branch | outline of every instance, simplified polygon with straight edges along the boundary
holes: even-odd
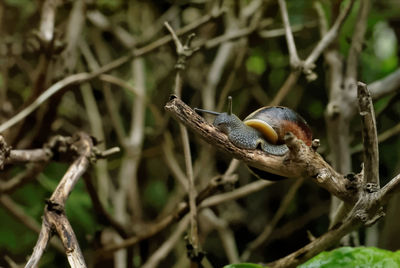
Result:
[[[0,181],[0,195],[12,192],[17,189],[21,186],[30,181],[36,179],[37,176],[43,171],[46,166],[47,163],[43,164],[44,163],[34,163],[30,165],[25,170],[19,173],[9,180],[5,181]]]
[[[383,187],[381,189],[378,193],[379,197],[382,201],[382,205],[386,205],[389,201],[392,196],[400,191],[400,174],[397,175],[397,176],[392,179]]]
[[[362,121],[362,130],[364,153],[363,160],[364,158],[364,181],[367,183],[371,183],[375,185],[379,188],[379,156],[378,141],[374,108],[372,101],[371,96],[367,88],[366,84],[358,82],[358,97],[360,113]]]
[[[338,35],[340,29],[350,12],[355,1],[356,0],[351,0],[349,4],[342,10],[331,29],[326,33],[304,62],[304,69],[313,69],[314,65],[314,64],[317,59],[326,48],[335,40]]]
[[[299,179],[294,182],[282,201],[278,209],[274,215],[272,219],[266,226],[261,234],[255,239],[248,244],[247,247],[241,256],[242,261],[247,261],[251,255],[253,251],[262,245],[269,238],[273,231],[275,227],[283,216],[292,202],[299,188],[303,183],[305,179]]]
[[[325,34],[317,44],[313,50],[309,55],[304,61],[299,61],[299,65],[297,69],[293,69],[286,81],[272,101],[270,105],[279,105],[295,84],[300,76],[301,71],[305,74],[307,79],[311,81],[316,79],[316,74],[312,71],[315,66],[315,62],[318,58],[337,37],[340,29],[348,15],[353,5],[355,0],[351,0],[351,2],[342,10],[331,29]]]
[[[370,91],[373,98],[374,99],[379,99],[384,96],[396,91],[400,90],[400,69],[397,69],[397,70],[383,78],[372,83],[368,85],[368,87]]]
[[[385,199],[391,191],[388,189],[395,190],[395,185],[399,186],[400,175],[391,181],[396,181],[396,183],[388,183],[387,191],[382,189],[377,192],[372,192],[368,189],[359,189],[359,199],[347,216],[343,221],[336,224],[326,233],[320,237],[314,240],[307,245],[293,253],[267,265],[274,267],[293,267],[305,261],[331,246],[338,242],[343,236],[358,228],[363,225],[366,226],[371,226],[384,215],[382,207],[388,199]]]
[[[46,247],[51,236],[52,230],[56,230],[62,241],[71,267],[85,267],[84,259],[78,243],[73,231],[65,215],[65,203],[76,183],[89,166],[89,161],[92,154],[92,149],[93,145],[92,140],[89,136],[81,132],[73,144],[70,147],[71,151],[76,151],[79,156],[69,168],[54,191],[47,203],[44,212],[42,227],[40,234],[32,255],[28,261],[25,267],[36,267]]]
[[[37,99],[10,119],[0,125],[0,134],[26,117],[56,93],[70,85],[86,82],[102,74],[117,68],[128,62],[133,58],[142,56],[170,42],[173,39],[168,35],[167,35],[147,45],[132,51],[121,57],[103,66],[97,70],[91,73],[87,73],[85,72],[71,75],[57,82],[44,91]],[[224,11],[218,9],[215,13],[209,14],[194,22],[176,31],[178,36],[186,33],[208,22],[212,19],[216,18],[222,15]]]
[[[196,202],[196,190],[194,182],[193,168],[188,133],[186,127],[181,124],[179,125],[183,145],[186,173],[188,184],[187,190],[189,198],[190,216],[190,232],[189,241],[193,249],[193,250],[190,256],[192,263],[199,262],[195,261],[200,255],[200,246],[198,228],[198,218]],[[172,27],[166,21],[164,24],[169,31],[174,41],[178,58],[177,64],[175,66],[177,71],[175,79],[175,85],[174,94],[181,95],[183,81],[181,76],[186,64],[186,60],[194,53],[196,49],[191,48],[191,42],[194,37],[194,34],[189,35],[185,45],[182,44]]]
[[[339,241],[341,237],[358,228],[361,224],[356,220],[358,219],[354,217],[347,221],[338,228],[329,231],[320,237],[316,239],[304,247],[291,254],[276,261],[266,264],[270,267],[275,267],[273,268],[282,267],[295,267],[305,261],[311,258],[325,249]]]
[[[280,8],[282,19],[284,26],[286,39],[288,47],[290,59],[290,64],[293,69],[296,69],[302,64],[298,55],[292,32],[290,25],[289,18],[288,14],[285,0],[278,0],[278,1]]]
[[[345,85],[346,89],[351,89],[356,85],[358,62],[359,54],[361,53],[364,41],[364,38],[367,26],[367,20],[370,8],[370,0],[361,0],[356,23],[353,34],[352,40],[347,59],[346,68]]]
[[[155,235],[161,231],[174,222],[181,219],[185,215],[189,212],[189,206],[187,202],[180,204],[176,209],[167,216],[156,223],[147,227],[146,229],[141,232],[137,233],[137,235],[129,238],[120,243],[116,244],[112,244],[98,251],[97,254],[101,255],[110,252],[116,251],[122,248],[128,247],[136,244],[143,240],[147,239]],[[213,195],[221,189],[224,189],[223,185],[232,184],[232,179],[230,175],[226,179],[222,179],[219,177],[212,179],[204,189],[197,195],[196,200],[196,205],[200,205],[208,197]],[[235,182],[237,181],[235,176]]]
[[[209,124],[189,107],[178,98],[172,96],[170,101],[165,105],[165,109],[172,114],[172,116],[218,149],[237,159],[241,160],[245,163],[249,165],[277,175],[293,178],[304,177],[312,177],[316,183],[341,199],[346,201],[353,202],[357,199],[353,192],[346,189],[354,184],[335,171],[330,165],[323,160],[321,156],[292,135],[289,135],[286,139],[286,143],[291,151],[288,155],[282,156],[269,155],[260,150],[251,150],[241,149],[232,144],[228,139],[226,135],[219,131],[213,126]]]

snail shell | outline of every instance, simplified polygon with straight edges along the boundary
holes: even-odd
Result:
[[[268,107],[263,107],[253,112],[243,120],[244,124],[256,129],[272,144],[284,144],[284,135],[288,132],[292,132],[295,136],[303,141],[306,145],[311,146],[312,140],[312,133],[310,128],[304,119],[296,112],[286,107],[278,106],[272,106]]]

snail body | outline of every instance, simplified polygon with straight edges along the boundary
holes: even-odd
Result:
[[[306,145],[310,146],[312,141],[312,132],[305,120],[298,114],[289,108],[280,106],[275,106],[263,107],[253,112],[242,121],[237,116],[232,113],[232,99],[228,98],[229,102],[228,112],[220,113],[196,108],[195,110],[216,115],[213,125],[228,136],[228,139],[236,146],[243,149],[255,149],[259,148],[268,154],[280,156],[284,155],[289,151],[288,147],[284,144],[284,135],[288,132],[292,132],[295,136],[304,141]]]
[[[284,135],[291,131],[295,136],[303,141],[306,145],[310,146],[312,142],[312,133],[310,128],[304,119],[294,111],[289,108],[280,106],[275,106],[263,107],[253,112],[242,121],[237,116],[232,113],[232,100],[230,96],[228,99],[228,112],[220,113],[196,108],[195,111],[216,115],[213,125],[228,136],[228,139],[236,146],[243,149],[259,149],[271,155],[282,156],[288,153],[289,149],[284,143]],[[259,178],[267,178],[270,180],[277,180],[285,178],[253,167],[249,167]]]

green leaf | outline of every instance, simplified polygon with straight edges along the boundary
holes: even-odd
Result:
[[[224,268],[266,268],[266,266],[258,265],[260,264],[248,263],[241,263],[239,264],[232,264],[224,266]]]
[[[400,267],[400,251],[394,252],[389,251],[372,247],[358,247],[354,248],[350,247],[342,247],[329,252],[323,252],[298,267],[301,268],[314,268],[321,267],[325,268],[348,267],[365,267],[374,268],[383,267],[396,268]]]
[[[264,60],[261,56],[257,55],[253,55],[249,57],[246,62],[246,67],[248,71],[253,72],[259,75],[260,75],[264,72],[266,68],[266,64]]]

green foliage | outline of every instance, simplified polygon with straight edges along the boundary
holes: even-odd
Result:
[[[264,57],[260,55],[252,55],[247,59],[246,63],[246,67],[248,71],[253,72],[259,75],[263,73],[265,71],[266,67],[266,63]]]
[[[168,193],[166,186],[164,182],[159,180],[152,180],[146,187],[144,192],[144,196],[146,203],[150,205],[150,207],[151,207],[158,210],[161,209],[166,202],[167,201]]]
[[[358,247],[354,248],[350,247],[343,247],[327,252],[322,252],[297,268],[348,268],[363,267],[376,268],[380,267],[391,268],[396,268],[400,267],[400,251],[394,252],[372,247]],[[243,263],[239,264],[232,264],[224,266],[224,268],[263,268],[268,267],[257,264],[251,263]]]
[[[97,0],[96,3],[98,8],[104,11],[116,11],[121,7],[122,3],[122,1],[120,0]]]
[[[394,252],[385,250],[372,247],[358,247],[354,248],[350,247],[342,247],[329,252],[323,252],[311,259],[307,262],[299,266],[299,268],[316,268],[318,267],[329,268],[362,267],[368,267],[373,268],[384,267],[393,268],[400,267],[400,251]]]
[[[241,263],[239,264],[232,264],[224,266],[224,268],[265,268],[268,266],[263,266],[258,264],[250,263]]]
[[[322,118],[324,113],[324,108],[323,103],[319,100],[313,100],[309,105],[309,109],[308,109],[310,116],[314,119]]]

